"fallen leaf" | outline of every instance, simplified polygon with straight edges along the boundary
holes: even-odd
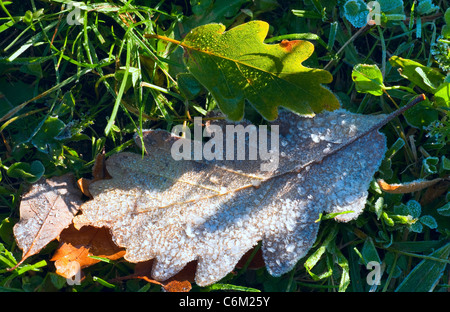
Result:
[[[96,181],[90,185],[91,200],[81,206],[82,214],[73,219],[76,228],[87,225],[110,228],[115,244],[126,249],[125,260],[132,262],[141,262],[154,259],[151,276],[154,280],[165,281],[181,271],[186,264],[197,260],[195,282],[202,287],[218,281],[232,270],[244,254],[261,241],[264,261],[270,274],[278,276],[291,270],[308,251],[315,240],[319,226],[317,220],[320,213],[340,213],[334,219],[345,222],[357,218],[365,206],[369,185],[383,158],[386,150],[385,137],[376,130],[412,105],[412,103],[387,117],[382,115],[374,116],[352,114],[343,110],[321,113],[312,118],[306,118],[287,112],[282,112],[272,126],[279,125],[279,150],[270,146],[279,155],[278,166],[273,166],[273,158],[251,160],[175,160],[172,155],[173,144],[190,143],[193,149],[199,144],[161,130],[142,132],[147,157],[128,152],[118,153],[106,160],[106,167],[113,179]],[[276,126],[273,133],[267,132],[267,143],[278,137]],[[210,122],[226,132],[225,121]],[[242,149],[234,145],[234,157]],[[253,143],[246,139],[245,151]],[[214,143],[218,144],[220,139],[213,137]],[[138,138],[135,142],[140,146],[141,142]],[[417,101],[424,100],[422,95]]]
[[[82,215],[75,218],[75,226],[88,225],[110,227],[116,244],[126,248],[125,260],[139,262],[156,258],[152,275],[155,280],[166,280],[182,269],[186,263],[198,259],[196,282],[200,285],[206,285],[216,281],[232,270],[241,257],[259,241],[263,240],[263,251],[266,264],[272,274],[279,275],[290,270],[300,257],[304,255],[315,240],[318,224],[314,222],[322,210],[333,212],[353,210],[354,213],[340,216],[346,220],[356,217],[364,206],[368,185],[385,152],[385,142],[382,136],[373,132],[334,156],[333,153],[352,138],[382,120],[382,116],[354,116],[341,112],[318,115],[313,119],[302,119],[292,114],[283,114],[279,119],[282,128],[293,130],[281,139],[279,167],[275,171],[260,172],[261,161],[225,161],[215,164],[191,161],[175,161],[170,157],[172,144],[181,139],[163,131],[145,131],[144,140],[148,156],[143,159],[139,154],[125,153],[116,154],[107,160],[107,168],[113,178],[92,183],[89,189],[94,198],[82,206]],[[260,188],[254,187],[256,181],[260,182]]]
[[[316,113],[325,109],[330,110],[339,108],[339,103],[335,95],[321,84],[332,83],[332,75],[327,71],[320,69],[306,67],[301,64],[310,57],[314,50],[314,45],[307,41],[298,40],[290,41],[285,40],[279,44],[267,44],[263,42],[269,30],[269,25],[262,21],[252,21],[225,31],[225,25],[219,24],[209,24],[197,27],[189,32],[180,44],[185,51],[184,61],[188,70],[211,94],[217,102],[221,110],[229,119],[237,121],[243,118],[246,99],[266,120],[276,120],[279,105],[299,114],[312,116]]]
[[[89,257],[94,256],[115,260],[122,258],[125,252],[124,249],[120,248],[113,243],[108,228],[83,227],[78,230],[71,226],[62,232],[59,239],[61,243],[59,247],[55,252],[51,260],[55,262],[55,266],[57,269],[56,273],[64,277],[69,278],[73,277],[79,270],[100,262],[100,260]]]
[[[185,266],[181,271],[174,276],[163,282],[163,287],[166,291],[171,292],[186,292],[190,291],[192,287],[191,283],[193,283],[196,269],[197,265],[196,261],[192,261]]]
[[[55,239],[60,235],[61,231],[70,225],[74,216],[77,212],[79,207],[83,202],[81,192],[75,185],[75,179],[70,173],[62,176],[40,181],[32,185],[29,191],[23,195],[20,206],[20,220],[14,227],[13,231],[19,248],[23,250],[23,255],[20,261],[13,269],[18,266],[27,258],[37,253],[51,241]]]
[[[172,277],[165,281],[160,282],[155,280],[151,278],[151,273],[154,263],[153,259],[149,261],[141,262],[136,264],[135,269],[135,274],[124,278],[126,279],[131,278],[137,278],[146,280],[148,282],[156,284],[162,286],[165,291],[170,292],[189,292],[192,287],[191,283],[193,282],[197,265],[195,261],[188,263],[182,270]]]
[[[382,179],[378,179],[377,182],[382,190],[385,192],[393,194],[400,194],[416,192],[429,187],[443,180],[442,178],[437,178],[432,180],[425,180],[421,179],[413,181],[406,183],[394,183],[390,184],[386,182]]]

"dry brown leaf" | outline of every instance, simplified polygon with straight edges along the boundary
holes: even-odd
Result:
[[[108,229],[104,228],[86,227],[82,227],[79,231],[72,226],[62,232],[59,239],[61,244],[52,257],[51,261],[55,261],[56,273],[64,277],[69,278],[73,277],[79,270],[101,261],[88,256],[96,256],[106,258],[112,260],[116,260],[122,258],[125,252],[124,249],[120,248],[113,243]]]
[[[442,178],[437,178],[432,180],[421,180],[423,179],[413,181],[406,183],[401,183],[397,184],[397,183],[390,184],[386,182],[382,179],[378,179],[377,182],[381,189],[385,192],[393,194],[400,194],[416,192],[429,187],[443,180]]]
[[[271,159],[243,160],[174,160],[171,152],[173,144],[187,143],[183,139],[164,131],[144,131],[145,156],[126,152],[113,155],[105,162],[112,179],[93,182],[88,189],[94,198],[81,206],[82,214],[73,219],[76,227],[88,225],[109,228],[117,245],[126,248],[125,261],[140,262],[154,259],[150,278],[160,281],[165,281],[181,271],[190,262],[197,260],[195,282],[201,286],[214,283],[233,270],[241,257],[260,241],[266,268],[275,277],[291,270],[308,251],[315,240],[319,225],[316,221],[320,213],[342,213],[334,218],[343,222],[355,219],[363,211],[370,182],[384,156],[386,148],[385,137],[376,130],[409,107],[405,107],[389,116],[371,116],[354,114],[341,110],[319,114],[309,120],[287,112],[280,113],[279,118],[273,125],[279,125],[280,143],[278,166],[271,166]],[[225,121],[212,122],[226,132]],[[220,144],[220,140],[212,139],[205,144]],[[241,150],[234,144],[234,157]],[[245,150],[253,143],[246,140]],[[270,132],[266,141],[272,142]],[[194,147],[199,143],[188,142]]]
[[[150,261],[142,262],[136,264],[134,277],[146,280],[146,281],[161,285],[166,291],[171,292],[186,292],[190,291],[192,287],[191,284],[194,280],[197,263],[194,261],[189,263],[179,272],[168,280],[160,282],[152,279],[151,274],[154,263],[151,259]]]
[[[105,154],[104,152],[97,155],[95,161],[92,171],[92,175],[93,177],[92,179],[80,178],[77,182],[78,186],[83,194],[87,196],[88,197],[92,198],[92,196],[89,191],[89,185],[94,182],[100,180],[106,179],[110,179],[111,177],[108,172],[105,165]]]
[[[61,231],[70,225],[74,216],[77,212],[79,207],[83,202],[81,192],[75,185],[75,179],[70,173],[62,176],[40,181],[32,185],[29,191],[23,195],[20,207],[20,220],[14,227],[14,233],[18,246],[23,250],[23,254],[22,258],[16,267],[29,257],[37,253],[51,241],[55,239],[60,235]]]
[[[198,262],[194,261],[189,263],[179,272],[174,276],[167,280],[163,282],[163,287],[166,291],[171,292],[186,292],[190,291],[192,287],[191,285],[194,281],[195,274]]]
[[[435,184],[427,189],[423,195],[419,203],[423,206],[428,204],[432,202],[441,196],[447,193],[450,188],[450,181],[448,177],[444,180],[440,182]]]
[[[383,157],[385,150],[385,138],[374,130],[359,139],[353,140],[383,120],[385,116],[366,116],[337,111],[317,115],[312,119],[302,118],[290,113],[283,113],[278,120],[281,135],[279,167],[273,171],[261,171],[261,165],[270,161],[176,161],[170,156],[172,144],[181,139],[163,131],[149,131],[144,133],[144,142],[148,156],[143,158],[139,154],[123,153],[114,155],[107,160],[106,165],[112,179],[94,182],[89,187],[94,199],[82,205],[82,214],[74,220],[76,226],[88,225],[110,227],[115,243],[126,248],[125,259],[134,263],[156,258],[151,278],[162,281],[169,279],[191,261],[198,260],[196,284],[207,285],[217,281],[231,271],[242,256],[261,240],[264,259],[270,273],[277,276],[289,271],[301,257],[305,255],[315,240],[319,224],[315,222],[321,212],[354,212],[337,216],[338,220],[346,221],[356,218],[364,207],[369,184]]]
[[[196,261],[194,261],[188,264],[179,272],[176,275],[165,281],[158,281],[151,278],[151,272],[153,267],[154,261],[152,260],[148,260],[150,261],[140,262],[135,265],[135,273],[131,275],[120,277],[113,280],[116,281],[121,281],[131,279],[142,279],[150,283],[155,284],[162,286],[165,291],[170,292],[189,292],[193,286],[191,284],[194,280],[195,272],[197,264]]]
[[[92,196],[89,192],[89,185],[91,184],[91,180],[85,178],[81,178],[77,180],[77,183],[78,187],[82,193],[86,196],[90,198],[92,198]]]

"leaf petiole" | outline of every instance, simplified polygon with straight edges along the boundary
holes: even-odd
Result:
[[[183,46],[182,42],[175,39],[160,35],[156,34],[145,34],[144,36],[145,38],[154,39],[152,38],[158,39],[169,42],[174,43],[174,44]]]

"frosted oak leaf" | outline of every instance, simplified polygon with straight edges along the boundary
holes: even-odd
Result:
[[[241,257],[261,240],[265,265],[272,275],[278,276],[291,270],[300,258],[306,254],[315,240],[319,225],[316,221],[320,213],[351,212],[337,215],[336,220],[345,222],[356,218],[364,208],[370,181],[380,165],[386,150],[385,137],[377,131],[386,119],[384,115],[373,116],[353,114],[342,110],[317,114],[314,118],[306,118],[287,112],[281,112],[274,124],[279,125],[279,165],[273,171],[261,171],[261,164],[270,160],[215,160],[205,161],[185,160],[175,161],[171,156],[171,146],[176,140],[185,140],[162,130],[144,131],[145,158],[136,153],[123,152],[112,156],[105,162],[112,179],[96,181],[88,187],[93,198],[81,206],[82,213],[73,220],[77,228],[87,225],[109,228],[116,244],[126,249],[125,259],[131,262],[139,262],[154,259],[152,275],[155,280],[166,280],[177,273],[189,262],[198,260],[195,282],[201,286],[216,282],[232,270]],[[224,128],[226,120],[212,123]],[[140,138],[135,141],[140,146]]]

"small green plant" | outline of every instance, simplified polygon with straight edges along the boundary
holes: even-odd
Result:
[[[449,43],[450,37],[450,11],[448,8],[444,16],[445,22],[446,24],[442,27],[441,34],[432,45],[430,50],[435,60],[439,66],[444,72],[449,73],[450,71],[450,47]]]
[[[403,0],[384,0],[369,2],[374,6],[370,7],[364,0],[347,0],[343,6],[344,16],[354,27],[360,28],[366,26],[368,22],[368,17],[372,16],[375,20],[379,20],[381,24],[386,26],[391,25],[397,21],[401,21],[405,19]]]

